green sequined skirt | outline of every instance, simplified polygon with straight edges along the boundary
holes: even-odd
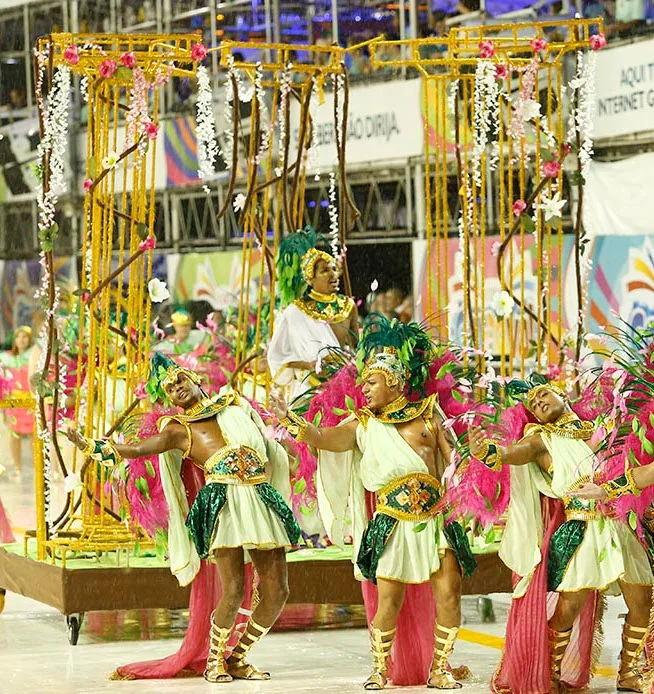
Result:
[[[364,578],[376,584],[381,559],[389,544],[393,535],[400,528],[404,546],[394,545],[406,556],[415,558],[417,553],[421,554],[421,559],[426,562],[418,574],[404,573],[401,568],[402,558],[396,563],[400,565],[389,575],[379,572],[379,577],[410,583],[419,583],[429,580],[430,575],[439,568],[438,551],[446,547],[453,550],[459,562],[464,575],[469,576],[477,566],[463,528],[457,521],[443,527],[438,523],[431,521],[427,524],[416,524],[410,521],[400,521],[382,513],[377,513],[368,524],[363,535],[357,558],[357,564]],[[432,554],[426,558],[424,554]],[[387,566],[383,571],[389,571]],[[441,531],[445,541],[441,537]]]
[[[218,483],[209,483],[199,491],[186,519],[186,524],[199,556],[204,559],[208,557],[218,537],[220,546],[226,547],[245,546],[252,548],[260,546],[265,549],[281,546],[296,545],[300,537],[300,528],[291,510],[276,489],[267,483],[249,486]]]

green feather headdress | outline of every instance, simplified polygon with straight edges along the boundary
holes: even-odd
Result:
[[[173,382],[177,377],[181,373],[185,374],[190,380],[199,385],[201,381],[200,377],[192,371],[181,366],[168,356],[159,352],[154,352],[150,360],[150,367],[148,380],[146,384],[146,390],[150,396],[152,402],[168,403],[169,399],[165,389],[166,385]]]
[[[403,369],[404,375],[403,379],[409,386],[410,390],[423,392],[429,373],[430,364],[436,356],[435,345],[432,339],[422,326],[414,322],[404,324],[396,319],[389,319],[380,314],[372,313],[366,318],[357,353],[357,365],[360,375],[367,368],[376,363],[380,370],[389,372],[391,369],[398,377]],[[399,364],[394,364],[391,355],[395,355]]]
[[[277,277],[279,293],[283,307],[287,305],[304,294],[309,280],[313,278],[314,265],[319,259],[334,260],[328,252],[329,244],[326,236],[319,234],[311,227],[307,226],[303,230],[287,235],[280,243],[277,260]]]

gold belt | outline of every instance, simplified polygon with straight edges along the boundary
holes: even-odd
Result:
[[[214,474],[210,473],[205,475],[205,484],[215,483],[228,484],[240,486],[252,486],[260,484],[267,481],[266,475],[262,474],[243,479],[236,475]]]
[[[437,479],[426,473],[411,473],[400,477],[396,478],[377,491],[377,500],[376,511],[387,515],[398,520],[420,522],[429,520],[437,514],[437,505],[440,498],[441,485]]]
[[[579,520],[583,521],[598,520],[603,517],[600,513],[594,510],[586,509],[588,510],[576,509],[566,509],[565,514],[566,520]]]
[[[217,451],[204,463],[205,483],[217,483],[248,486],[260,484],[267,481],[265,473],[265,463],[257,451],[249,446],[243,445],[239,446],[227,445]]]

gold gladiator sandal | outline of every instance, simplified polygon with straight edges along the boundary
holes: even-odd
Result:
[[[211,616],[210,645],[206,668],[203,674],[205,680],[212,683],[220,683],[231,682],[233,678],[227,671],[224,654],[226,646],[232,632],[232,628],[220,628],[214,622],[214,612]]]
[[[457,682],[452,675],[448,668],[448,659],[453,650],[458,635],[459,627],[448,628],[441,625],[436,624],[435,631],[435,644],[434,657],[427,684],[427,688],[446,689],[458,689],[462,687],[461,683]]]
[[[270,628],[265,628],[250,619],[243,634],[233,650],[227,662],[227,668],[229,673],[234,679],[255,680],[268,680],[272,677],[269,672],[263,672],[246,662],[247,655],[254,645],[264,636],[269,632]]]
[[[635,627],[626,622],[625,623],[622,636],[622,648],[620,656],[620,665],[617,682],[617,690],[628,692],[643,692],[643,677],[639,661],[644,650],[648,632],[648,627]]]
[[[564,656],[571,639],[572,629],[565,631],[559,631],[549,628],[550,664],[551,662],[551,693],[557,694],[563,691],[561,683],[561,667]]]
[[[371,647],[373,663],[373,671],[364,684],[364,689],[369,690],[383,690],[387,682],[387,663],[393,643],[395,637],[396,629],[383,632],[371,625],[370,630]]]

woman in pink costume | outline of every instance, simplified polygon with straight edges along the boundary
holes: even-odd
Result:
[[[18,396],[29,393],[28,376],[28,364],[32,346],[32,329],[27,326],[20,326],[16,329],[11,350],[3,355],[0,363],[12,378],[12,396]],[[34,417],[31,408],[16,408],[4,411],[6,423],[10,431],[9,445],[11,458],[17,475],[21,470],[22,443],[25,438],[32,435],[34,428]]]

